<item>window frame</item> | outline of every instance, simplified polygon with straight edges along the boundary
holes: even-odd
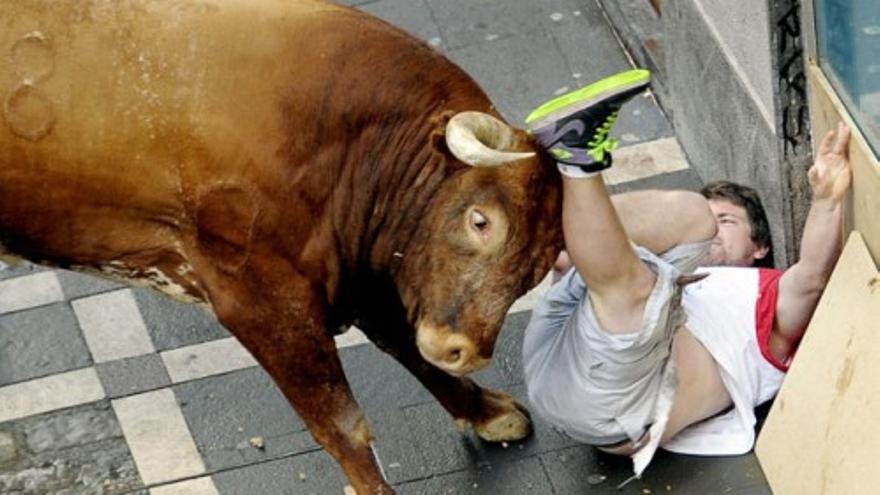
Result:
[[[808,94],[814,151],[821,137],[839,121],[844,121],[852,130],[852,140],[850,144],[850,160],[853,171],[853,186],[847,205],[846,234],[855,229],[862,234],[875,262],[880,261],[880,158],[876,155],[826,74],[819,63],[814,0],[803,0],[801,4],[802,8],[802,38],[807,57],[805,61],[808,84]]]

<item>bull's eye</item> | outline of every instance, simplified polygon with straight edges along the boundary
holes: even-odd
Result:
[[[476,210],[471,212],[471,222],[474,227],[481,232],[485,231],[489,225],[489,221],[483,214]]]
[[[491,203],[470,206],[460,218],[461,228],[466,234],[470,246],[477,248],[477,252],[484,254],[489,253],[499,253],[507,236],[509,225],[508,220],[500,206]]]

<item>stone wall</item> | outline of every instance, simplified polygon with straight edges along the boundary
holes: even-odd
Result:
[[[759,14],[739,21],[740,27],[731,26],[720,32],[714,24],[734,21],[736,17],[732,15],[727,19],[718,19],[724,12],[718,5],[707,11],[697,0],[679,0],[664,3],[663,15],[666,85],[671,116],[676,133],[692,164],[704,182],[726,179],[753,185],[761,195],[770,221],[776,254],[776,266],[785,266],[791,258],[792,225],[786,200],[786,184],[775,123],[771,72],[771,49],[768,37],[742,45],[741,36],[725,35],[738,29],[765,34],[769,28],[765,1],[761,0],[744,0],[737,10],[764,3],[764,19]],[[748,64],[738,58],[749,59]]]
[[[804,44],[809,42],[812,26],[801,27],[804,17],[802,0],[742,0],[738,2],[723,0],[669,0],[662,2],[662,16],[658,16],[646,0],[598,0],[625,47],[638,65],[652,70],[655,74],[653,88],[658,100],[672,123],[691,164],[703,182],[724,178],[752,185],[761,193],[767,209],[773,235],[777,266],[784,267],[795,261],[810,199],[806,173],[813,158],[804,66]]]

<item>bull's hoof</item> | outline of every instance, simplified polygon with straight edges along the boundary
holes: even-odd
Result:
[[[491,442],[518,441],[532,434],[532,426],[530,416],[527,410],[507,394],[485,390],[484,397],[488,411],[492,414],[482,421],[472,423],[474,430],[481,439]]]

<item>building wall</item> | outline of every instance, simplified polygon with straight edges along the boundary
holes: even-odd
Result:
[[[666,71],[667,103],[677,135],[691,162],[704,182],[720,179],[734,180],[755,187],[760,193],[767,212],[774,241],[777,267],[789,263],[792,228],[787,202],[787,188],[776,130],[767,0],[676,0],[664,2],[662,16]]]
[[[699,0],[694,3],[694,7],[703,14],[704,21],[714,33],[719,45],[736,71],[771,126],[775,128],[770,48],[769,3],[765,0]]]

